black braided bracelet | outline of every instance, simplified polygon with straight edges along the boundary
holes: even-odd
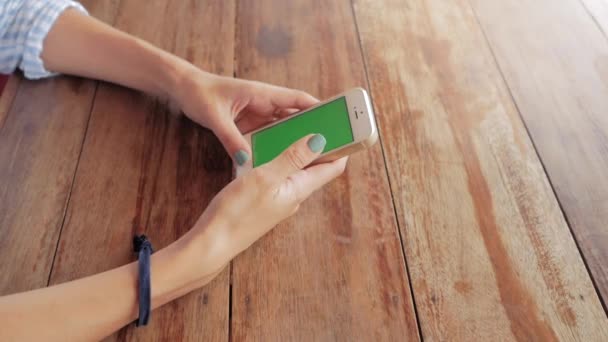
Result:
[[[150,257],[153,252],[152,245],[145,235],[142,235],[133,237],[133,246],[135,253],[138,253],[138,280],[139,312],[139,317],[136,322],[136,326],[143,326],[147,325],[150,317],[151,297],[150,265]]]

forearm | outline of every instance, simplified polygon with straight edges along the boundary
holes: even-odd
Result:
[[[22,340],[99,340],[135,320],[138,315],[137,263],[132,263],[113,270],[59,285],[4,297],[0,297],[0,341]],[[192,278],[192,255],[179,245],[174,244],[152,255],[151,263],[152,307],[156,308],[197,288],[210,281],[219,270],[201,278]]]
[[[183,74],[193,67],[191,64],[142,40],[115,29],[96,19],[82,14],[75,10],[66,10],[57,20],[44,41],[41,57],[46,68],[51,71],[104,80],[161,96],[170,94],[170,89],[175,89]]]

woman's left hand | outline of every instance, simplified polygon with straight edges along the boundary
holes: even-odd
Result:
[[[273,121],[309,107],[317,103],[317,99],[305,92],[258,82],[219,76],[193,68],[182,80],[172,96],[182,110],[189,118],[214,132],[235,162],[240,165],[244,164],[251,156],[250,146],[243,137],[243,133],[253,130]]]

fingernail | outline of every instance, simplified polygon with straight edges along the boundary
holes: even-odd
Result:
[[[234,158],[239,166],[241,166],[246,162],[249,160],[249,156],[247,152],[243,150],[239,150],[235,153]]]
[[[321,151],[322,151],[326,144],[326,140],[324,136],[320,134],[316,134],[308,140],[307,144],[311,151],[317,153]]]

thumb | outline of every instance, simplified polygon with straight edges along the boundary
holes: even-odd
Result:
[[[261,167],[274,176],[277,180],[281,181],[312,163],[322,152],[326,144],[326,140],[324,136],[320,134],[312,134],[304,137],[297,141],[284,151],[280,155],[270,162]]]
[[[249,145],[233,121],[227,121],[221,123],[214,131],[214,132],[228,153],[237,164],[241,166],[250,159],[250,149]]]

